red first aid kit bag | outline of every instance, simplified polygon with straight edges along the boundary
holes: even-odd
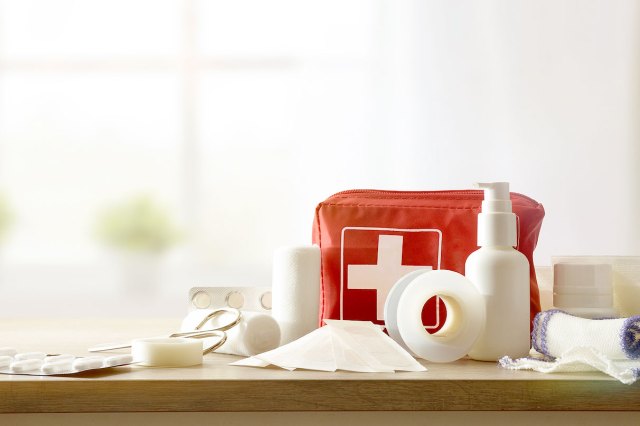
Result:
[[[429,268],[451,270],[463,274],[467,257],[477,249],[477,218],[485,194],[480,190],[458,191],[407,191],[351,190],[335,194],[317,205],[313,230],[313,241],[321,249],[321,288],[320,319],[368,320],[384,325],[384,304],[388,293],[398,279],[413,270]],[[544,215],[544,208],[539,202],[520,194],[511,193],[512,208],[517,218],[517,249],[526,256],[530,264],[530,308],[531,320],[540,310],[539,293],[533,261],[533,255]],[[427,302],[422,312],[423,322],[427,330],[434,332],[441,328],[446,317],[446,308],[439,298],[435,297]]]

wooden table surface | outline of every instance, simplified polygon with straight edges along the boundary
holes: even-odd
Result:
[[[307,411],[446,410],[566,410],[570,411],[601,410],[632,411],[640,410],[640,382],[630,386],[622,384],[601,373],[544,374],[500,369],[496,364],[463,360],[446,364],[424,363],[429,372],[369,373],[296,371],[292,372],[274,368],[231,367],[228,363],[239,358],[231,355],[211,354],[206,356],[203,366],[170,369],[127,366],[66,376],[42,376],[0,375],[0,413],[44,413],[196,411]],[[0,346],[14,346],[19,352],[44,351],[50,353],[71,353],[78,356],[87,355],[86,348],[94,344],[167,334],[177,329],[180,320],[0,320]]]

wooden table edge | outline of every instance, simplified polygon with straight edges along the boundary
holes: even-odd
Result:
[[[236,412],[259,411],[533,411],[640,411],[640,386],[627,386],[614,381],[561,380],[311,380],[178,380],[44,381],[0,381],[0,413],[162,412]]]

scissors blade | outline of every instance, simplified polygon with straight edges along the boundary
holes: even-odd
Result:
[[[91,347],[88,350],[88,352],[100,352],[111,351],[121,349],[131,348],[131,342],[127,342],[129,343],[120,343],[102,344]]]

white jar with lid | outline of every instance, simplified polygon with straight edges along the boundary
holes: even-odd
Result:
[[[616,318],[618,314],[613,305],[612,267],[608,264],[589,264],[555,263],[554,268],[554,278],[553,301],[554,307],[573,315],[585,318]]]

